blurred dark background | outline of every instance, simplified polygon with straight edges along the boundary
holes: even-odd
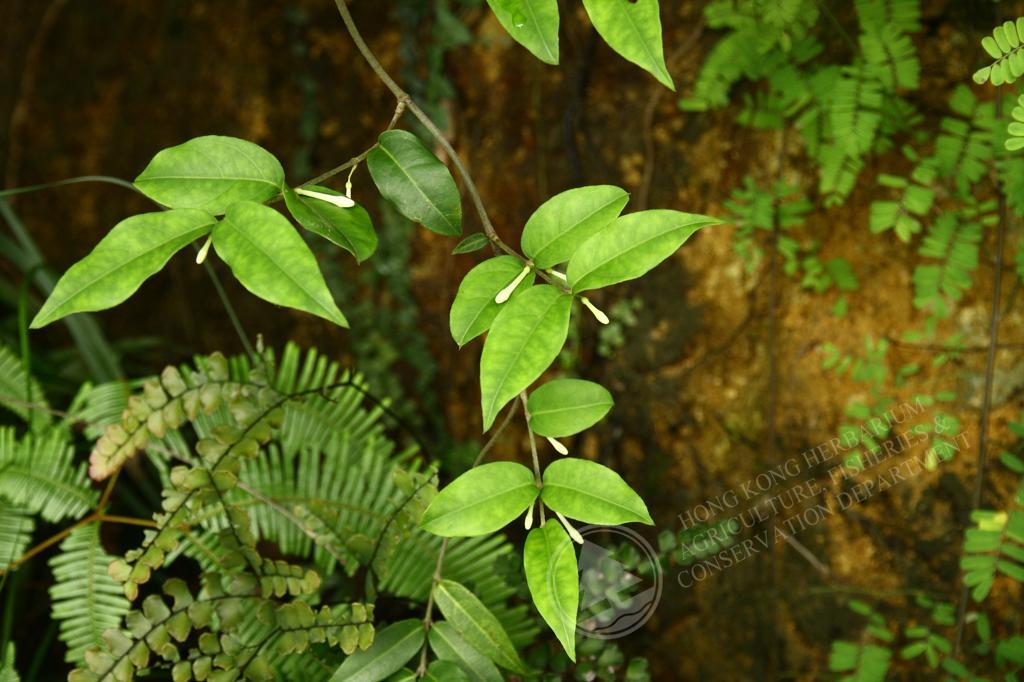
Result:
[[[895,338],[921,322],[909,283],[916,255],[910,244],[867,234],[869,191],[858,189],[843,207],[812,213],[803,231],[821,242],[821,254],[848,259],[862,284],[843,318],[828,314],[838,294],[817,295],[762,267],[748,273],[733,252],[733,227],[708,229],[645,279],[599,294],[595,302],[614,317],[609,328],[579,322],[559,366],[608,385],[618,402],[609,419],[573,443],[574,451],[614,466],[649,502],[659,530],[678,530],[678,514],[835,435],[849,399],[864,386],[821,367],[821,350],[827,342],[856,353],[866,336]],[[133,179],[157,150],[206,133],[252,139],[281,158],[291,183],[302,182],[364,150],[389,121],[395,101],[357,54],[329,0],[3,0],[0,4],[0,157],[4,188],[93,174]],[[632,193],[629,210],[660,207],[716,215],[745,176],[771,177],[783,158],[785,178],[797,184],[811,175],[777,132],[740,127],[729,112],[682,113],[674,95],[600,42],[575,1],[562,4],[562,65],[548,68],[510,40],[479,0],[353,2],[355,20],[384,65],[434,116],[467,163],[501,237],[515,244],[525,219],[547,196],[580,184],[616,183]],[[853,616],[840,608],[850,594],[899,596],[908,583],[932,594],[955,597],[962,523],[969,506],[973,451],[799,537],[826,573],[784,543],[686,591],[668,574],[659,612],[645,628],[620,644],[631,654],[649,657],[655,679],[819,679],[831,640],[849,633]],[[316,347],[364,372],[377,394],[390,396],[454,473],[468,465],[481,439],[476,367],[480,343],[459,351],[448,333],[448,308],[462,276],[481,255],[449,256],[455,242],[407,224],[379,201],[364,167],[354,176],[354,196],[368,206],[382,239],[379,254],[360,267],[336,249],[319,252],[330,285],[353,327],[347,332],[310,316],[271,307],[225,277],[227,292],[248,333],[278,347],[289,339]],[[182,254],[123,305],[98,315],[103,331],[119,350],[125,375],[140,376],[196,353],[242,350],[203,270]],[[113,184],[83,183],[10,198],[9,205],[56,273],[78,260],[120,219],[149,208],[140,196]],[[984,60],[977,40],[995,24],[992,3],[927,1],[917,45],[923,66],[918,105],[926,117]],[[954,411],[974,442],[983,354],[967,354],[938,370],[930,370],[928,350],[892,345],[884,364],[893,371],[915,361],[924,367],[913,386],[889,387],[899,400],[943,384],[959,391]],[[715,36],[703,26],[702,2],[662,0],[666,58],[681,93],[688,91]],[[61,401],[86,374],[63,325],[32,333],[33,347],[52,350],[54,361],[38,368]],[[950,323],[970,346],[986,343],[991,271],[987,246],[974,284]],[[1006,424],[1020,412],[1024,366],[1017,352],[999,353],[993,439],[1010,441]],[[16,304],[22,272],[3,259],[4,340],[17,343]],[[1021,342],[1021,306],[1013,305],[1003,318],[1003,339]],[[522,430],[501,440],[500,457],[526,457]],[[853,3],[829,3],[840,22],[850,21]],[[478,230],[477,218],[464,200],[466,231]],[[1020,593],[996,609],[1020,610]],[[870,173],[900,164],[882,156]],[[43,628],[43,609],[22,625]],[[847,49],[837,35],[826,50]]]

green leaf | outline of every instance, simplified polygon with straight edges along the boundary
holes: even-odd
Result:
[[[478,232],[469,235],[460,241],[452,251],[452,255],[456,255],[474,252],[484,248],[490,241],[486,234]]]
[[[422,679],[428,682],[471,682],[465,671],[454,662],[438,660],[431,663]]]
[[[500,666],[520,674],[525,674],[526,670],[509,637],[497,619],[477,597],[464,586],[452,580],[442,580],[435,586],[434,593],[436,603],[446,619],[468,643]]]
[[[121,303],[137,290],[146,279],[161,269],[173,254],[186,245],[209,232],[216,221],[210,214],[199,210],[181,209],[136,215],[121,221],[100,241],[90,254],[74,265],[63,275],[46,301],[31,323],[31,328],[39,328],[72,313],[106,309]]]
[[[666,67],[663,53],[661,25],[658,0],[583,0],[583,4],[595,28],[609,46],[625,58],[649,72],[663,84],[674,91],[674,83]]]
[[[539,285],[526,290],[504,305],[492,324],[483,348],[480,369],[481,394],[484,432],[490,428],[501,408],[538,378],[557,356],[566,340],[572,298],[550,285]]]
[[[601,420],[609,411],[614,403],[612,396],[606,389],[597,383],[576,379],[556,379],[541,386],[530,395],[527,404],[530,415],[530,428],[539,435],[554,438],[570,436],[580,432]]]
[[[640,277],[673,254],[691,235],[701,228],[720,222],[710,217],[669,210],[649,210],[621,216],[610,226],[581,245],[569,262],[566,276],[574,293],[605,286]]]
[[[562,458],[549,465],[543,474],[543,486],[540,496],[546,506],[568,517],[587,523],[606,525],[618,525],[631,522],[639,522],[653,526],[653,522],[643,501],[616,472],[596,462],[577,458]]]
[[[500,529],[525,511],[539,494],[533,473],[523,465],[513,462],[493,462],[469,470],[461,475],[437,494],[424,513],[421,522],[421,527],[434,534],[446,537],[464,537],[488,534]]]
[[[461,234],[462,209],[459,191],[449,171],[421,142],[414,134],[401,130],[392,130],[380,134],[378,144],[367,157],[367,166],[376,185],[384,197],[394,204],[402,215],[442,235],[455,236]]]
[[[476,266],[463,278],[453,302],[450,314],[450,329],[453,338],[460,347],[487,330],[504,305],[495,302],[496,295],[516,278],[523,269],[522,261],[512,256],[500,256],[484,261]],[[517,287],[512,295],[514,296],[530,287],[535,279],[532,270]]]
[[[574,546],[561,524],[554,520],[550,520],[541,527],[531,530],[527,538],[524,549],[524,568],[528,586],[533,600],[539,612],[563,646],[570,659],[576,661],[575,646],[575,634],[579,601],[579,581],[577,560]]]
[[[571,189],[554,196],[539,207],[529,219],[523,229],[521,244],[524,253],[542,270],[569,260],[582,243],[608,226],[617,218],[628,201],[629,194],[616,186],[600,185]]]
[[[469,674],[471,678],[480,682],[503,682],[503,678],[498,670],[490,660],[466,642],[455,630],[450,624],[444,621],[432,623],[428,638],[431,648],[439,659],[457,663]]]
[[[499,21],[512,38],[525,47],[543,62],[554,65],[558,64],[559,58],[558,33],[559,25],[558,0],[488,0],[488,3]]]
[[[373,227],[372,221],[365,209],[357,204],[348,208],[342,208],[318,199],[298,195],[290,188],[286,188],[284,192],[285,202],[290,213],[302,227],[324,238],[354,255],[357,261],[361,263],[372,255],[377,247],[378,239]],[[326,187],[311,185],[308,189],[341,197],[341,193]]]
[[[222,136],[202,136],[159,152],[134,182],[135,187],[146,196],[167,207],[200,209],[216,215],[222,214],[233,204],[240,201],[264,202],[276,196],[282,189],[285,179],[281,164],[274,156],[259,146],[244,140]]]
[[[425,634],[422,621],[417,619],[409,619],[394,623],[378,631],[370,648],[364,651],[358,651],[349,656],[330,678],[332,682],[377,682],[400,670],[405,663],[418,653],[425,640]]]
[[[313,313],[345,328],[349,324],[336,305],[323,279],[315,257],[305,242],[284,216],[267,206],[251,202],[240,202],[232,205],[224,219],[216,225],[213,231],[213,245],[217,253],[230,267],[236,278],[252,293],[272,303]]]

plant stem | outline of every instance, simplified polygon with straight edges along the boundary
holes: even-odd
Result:
[[[496,232],[483,204],[482,199],[473,180],[461,159],[443,133],[422,109],[411,99],[410,95],[395,82],[382,66],[361,35],[344,0],[334,0],[347,31],[364,59],[379,79],[392,93],[400,104],[404,102],[408,109],[420,122],[446,153],[458,171],[479,217],[486,236],[497,248],[526,262],[521,255],[502,241]]]
[[[998,220],[988,339],[988,349],[986,357],[985,374],[981,411],[979,417],[979,428],[975,483],[972,499],[972,509],[978,509],[982,506],[987,455],[989,419],[992,404],[992,392],[994,381],[995,362],[998,339],[1000,316],[1000,304],[1004,263],[1004,254],[1007,220],[1006,195],[997,175],[994,181],[998,196]],[[962,586],[958,604],[954,640],[953,658],[958,658],[961,652],[969,593],[969,589],[965,582]],[[1001,117],[1003,108],[1003,95],[1002,88],[997,88],[995,104],[995,115],[997,120]]]
[[[364,160],[379,144],[375,143],[358,155],[310,180],[302,183],[302,187],[318,184],[342,172],[347,169],[353,169]],[[397,124],[405,110],[408,104],[408,100],[399,98],[391,120],[384,132],[392,130]]]

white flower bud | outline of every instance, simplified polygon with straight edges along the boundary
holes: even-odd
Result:
[[[600,323],[606,325],[610,323],[610,320],[606,314],[591,303],[587,297],[581,297],[581,301],[591,312]]]
[[[568,455],[568,450],[564,444],[555,439],[550,437],[546,437],[548,441],[557,452],[562,455]]]
[[[535,504],[531,503],[526,513],[524,526],[526,530],[530,530],[532,528],[533,522],[534,505]]]
[[[349,208],[354,206],[355,202],[347,196],[329,194],[299,187],[295,189],[296,194],[325,201],[341,208]]]
[[[571,539],[578,544],[584,544],[584,540],[582,536],[569,522],[562,514],[556,511],[555,512],[561,523],[562,523]]]
[[[207,257],[211,244],[211,237],[208,236],[205,242],[202,246],[197,253],[195,262],[198,264],[202,264]]]
[[[496,304],[501,304],[507,301],[518,286],[529,273],[531,268],[529,265],[526,265],[513,281],[496,295],[495,300]]]

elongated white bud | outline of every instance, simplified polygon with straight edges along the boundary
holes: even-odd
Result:
[[[207,257],[211,244],[211,237],[208,236],[206,240],[202,246],[197,253],[196,258],[196,264],[202,264]]]
[[[349,208],[355,205],[353,200],[346,196],[329,194],[299,187],[295,189],[296,194],[325,201],[341,208]]]
[[[526,513],[524,526],[526,530],[531,530],[533,523],[534,505],[535,504],[531,503]]]
[[[549,269],[548,272],[552,275],[561,280],[567,282],[567,279],[566,275],[560,272],[553,269]]]
[[[565,528],[571,539],[578,544],[584,544],[584,540],[582,536],[569,522],[562,514],[556,511],[556,515]]]
[[[529,265],[525,265],[523,269],[510,284],[500,291],[498,293],[495,297],[495,301],[497,304],[501,304],[507,301],[511,296],[514,291],[523,280],[527,276],[531,269]]]
[[[610,320],[606,314],[591,303],[587,297],[581,297],[581,301],[591,312],[600,323],[606,325],[610,323]]]
[[[564,444],[553,438],[547,437],[548,441],[557,452],[562,455],[568,455],[568,450]]]

